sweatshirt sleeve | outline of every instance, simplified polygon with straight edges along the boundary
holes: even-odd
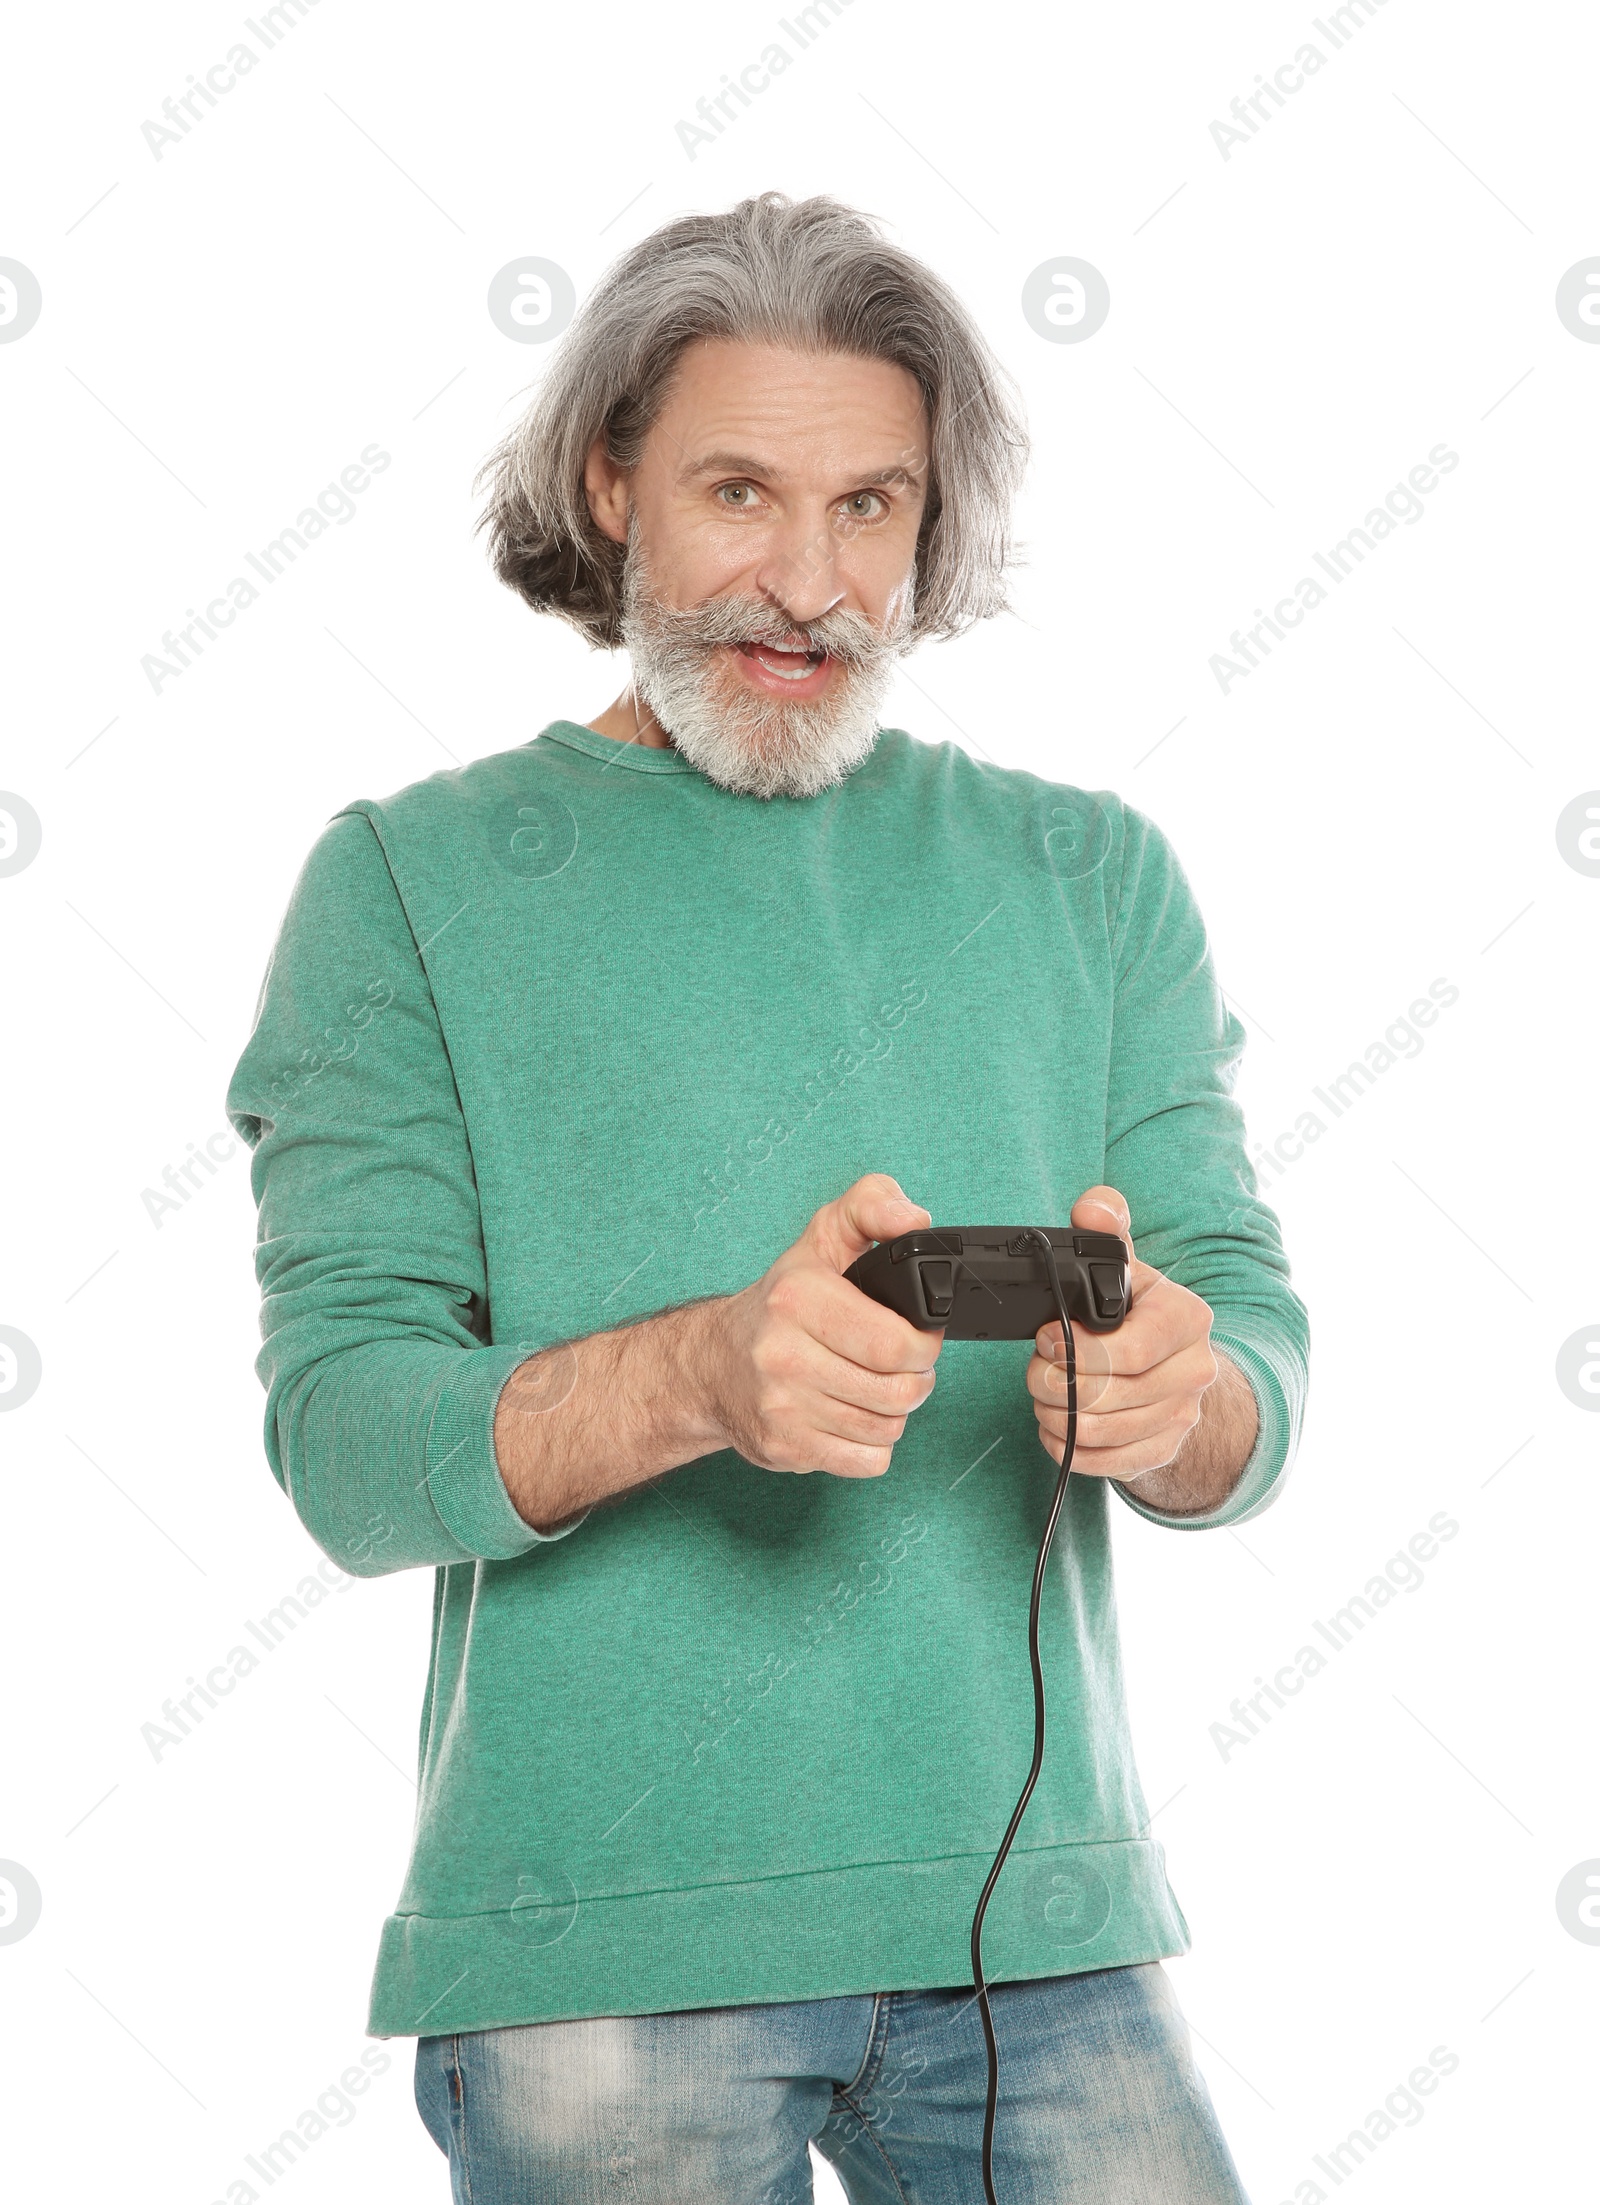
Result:
[[[500,1477],[491,1434],[500,1387],[532,1348],[489,1343],[486,1261],[467,1129],[423,962],[372,822],[352,810],[331,821],[302,868],[261,989],[255,1026],[228,1088],[227,1115],[251,1150],[263,1343],[255,1365],[267,1392],[264,1429],[267,1461],[313,1539],[347,1572],[367,1576],[474,1559],[513,1559],[575,1528],[581,1517],[545,1536],[518,1515]]]
[[[1174,850],[1150,819],[1124,805],[1121,885],[1112,934],[1114,1001],[1106,1135],[1106,1181],[1127,1196],[1137,1256],[1204,1299],[1213,1310],[1212,1345],[1242,1368],[1254,1392],[1259,1420],[1258,1440],[1234,1490],[1216,1509],[1201,1515],[1178,1516],[1146,1506],[1126,1487],[1117,1488],[1135,1512],[1173,1528],[1198,1529],[1241,1523],[1266,1508],[1282,1486],[1298,1444],[1308,1375],[1309,1327],[1306,1308],[1292,1288],[1276,1215],[1262,1200],[1246,1147],[1243,1111],[1232,1095],[1246,1036],[1221,996],[1201,915]]]

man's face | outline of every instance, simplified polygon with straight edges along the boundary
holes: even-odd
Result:
[[[586,480],[597,525],[627,546],[621,623],[637,692],[689,761],[723,785],[760,796],[812,794],[847,774],[871,750],[894,659],[907,646],[917,537],[925,504],[927,425],[920,390],[909,372],[889,362],[706,339],[689,347],[632,476],[622,477],[596,445]]]

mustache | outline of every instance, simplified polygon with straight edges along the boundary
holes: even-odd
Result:
[[[805,622],[789,619],[772,606],[747,597],[719,597],[690,608],[670,608],[653,599],[637,609],[660,641],[706,649],[752,643],[794,649],[796,636],[804,639],[805,649],[826,653],[848,669],[870,665],[899,650],[899,625],[888,632],[880,631],[863,614],[841,607]]]

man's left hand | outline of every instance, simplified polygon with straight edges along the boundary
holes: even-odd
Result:
[[[1089,1189],[1073,1206],[1070,1223],[1079,1228],[1119,1234],[1129,1251],[1132,1291],[1129,1311],[1117,1331],[1096,1335],[1073,1323],[1079,1407],[1072,1470],[1134,1484],[1140,1497],[1163,1509],[1197,1513],[1218,1505],[1232,1487],[1254,1444],[1257,1413],[1249,1382],[1235,1364],[1217,1356],[1210,1343],[1212,1310],[1201,1298],[1138,1259],[1132,1246],[1129,1204],[1117,1189],[1102,1185]],[[1067,1431],[1066,1379],[1061,1326],[1058,1319],[1040,1329],[1026,1375],[1042,1443],[1056,1464],[1061,1462]],[[1212,1445],[1188,1445],[1205,1417]]]

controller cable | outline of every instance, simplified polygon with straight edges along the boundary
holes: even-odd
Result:
[[[1071,1472],[1077,1429],[1077,1376],[1072,1326],[1052,1246],[1045,1231],[1030,1227],[1028,1235],[1042,1251],[1063,1334],[1067,1387],[1067,1430],[1057,1484],[1041,1538],[1032,1584],[1028,1637],[1034,1700],[1034,1747],[1031,1767],[977,1904],[971,1931],[972,1972],[983,2025],[987,2058],[987,2090],[982,2150],[982,2173],[986,2205],[998,2205],[993,2178],[993,2141],[998,2095],[998,2054],[988,1989],[982,1966],[981,1937],[986,1909],[1042,1768],[1046,1730],[1045,1688],[1039,1648],[1039,1617],[1046,1567]]]

